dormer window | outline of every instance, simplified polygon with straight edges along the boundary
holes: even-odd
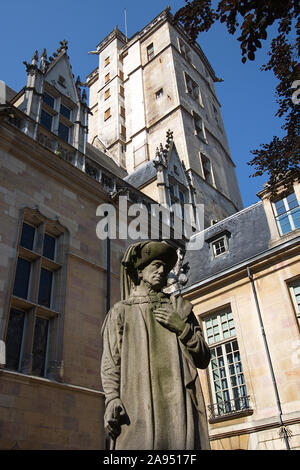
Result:
[[[70,120],[71,112],[71,110],[65,106],[66,105],[61,104],[60,109],[60,114],[64,116],[65,117]]]
[[[44,110],[42,108],[41,114],[40,123],[45,127],[51,131],[52,129],[52,124],[53,116],[48,113]]]
[[[45,103],[52,108],[54,108],[55,100],[55,98],[54,98],[50,95],[48,93],[44,92],[43,97],[43,99],[44,103]]]
[[[62,138],[64,141],[68,143],[69,139],[69,134],[70,128],[61,122],[59,122],[58,132],[58,136]]]
[[[211,253],[214,259],[228,252],[229,250],[229,239],[231,235],[231,234],[228,230],[224,230],[221,232],[217,233],[213,236],[206,240],[206,243],[209,243]]]
[[[213,256],[216,257],[228,251],[228,249],[225,236],[224,236],[219,239],[211,243],[212,253],[213,251]]]
[[[291,192],[291,193],[274,202],[273,203],[273,207],[276,221],[279,232],[281,236],[282,236],[300,227],[300,210],[299,203],[296,196],[295,192]]]

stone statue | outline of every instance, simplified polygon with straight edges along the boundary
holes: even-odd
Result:
[[[166,283],[167,275],[177,262],[176,250],[166,242],[148,241],[134,244],[128,248],[122,261],[121,277],[122,299],[111,309],[106,318],[102,329],[103,337],[103,354],[101,364],[101,376],[106,399],[105,403],[106,409],[104,419],[105,428],[112,440],[111,449],[179,450],[209,449],[209,443],[205,408],[197,368],[206,369],[210,360],[210,351],[202,335],[201,329],[192,311],[192,304],[181,297],[176,298],[164,293],[162,289]]]

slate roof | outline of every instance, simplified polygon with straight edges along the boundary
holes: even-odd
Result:
[[[124,169],[117,165],[117,164],[113,159],[113,158],[98,149],[91,144],[87,142],[86,145],[86,155],[99,164],[118,177],[122,178],[122,179],[126,180],[126,178],[124,178],[127,174],[127,173]]]
[[[157,173],[153,163],[153,160],[151,160],[146,163],[142,165],[138,168],[132,173],[125,177],[124,180],[133,186],[137,188],[141,187],[152,179],[156,177]]]
[[[188,274],[188,281],[184,288],[184,291],[189,287],[237,265],[269,249],[270,233],[268,224],[262,201],[257,203],[230,216],[205,230],[196,236],[204,235],[203,247],[197,250],[187,250],[184,260],[184,263],[188,262],[189,269]],[[227,233],[229,245],[229,251],[214,258],[210,248],[210,242],[225,233]]]

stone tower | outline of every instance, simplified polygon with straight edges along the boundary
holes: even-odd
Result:
[[[164,141],[167,129],[171,129],[178,154],[188,172],[196,193],[196,202],[205,204],[207,226],[239,210],[243,207],[235,172],[235,166],[231,156],[221,114],[221,106],[216,95],[215,82],[221,81],[216,75],[198,43],[192,43],[182,28],[175,24],[168,7],[144,28],[128,39],[116,28],[103,40],[99,43],[94,53],[99,55],[99,65],[87,78],[87,83],[90,89],[90,108],[93,114],[89,120],[89,142],[108,151],[114,160],[130,174],[151,160],[155,158],[155,151],[160,142]]]

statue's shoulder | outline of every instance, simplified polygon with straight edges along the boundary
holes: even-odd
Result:
[[[118,315],[123,313],[125,309],[125,305],[126,305],[125,301],[121,300],[114,304],[110,311],[110,314],[114,316],[118,316]]]

